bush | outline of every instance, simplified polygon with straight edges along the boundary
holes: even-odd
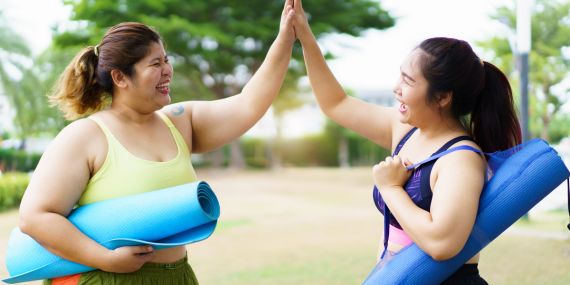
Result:
[[[338,166],[338,141],[324,132],[323,134],[308,135],[302,138],[286,140],[283,145],[282,152],[283,157],[282,158],[284,165],[305,166]]]
[[[18,207],[20,203],[24,193],[30,181],[30,177],[27,173],[11,172],[0,176],[0,210],[4,210],[12,208]]]
[[[0,148],[0,170],[5,171],[11,171],[28,172],[34,170],[38,163],[41,157],[41,153],[28,153],[24,151],[10,148]]]
[[[243,153],[246,163],[248,167],[257,168],[269,168],[269,160],[267,156],[268,148],[269,147],[265,139],[259,138],[242,138],[240,142]]]

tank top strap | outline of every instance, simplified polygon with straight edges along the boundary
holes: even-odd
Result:
[[[172,122],[168,116],[162,112],[158,111],[157,113],[159,116],[165,123],[168,127],[175,140],[175,141],[179,148],[184,153],[190,156],[190,152],[185,140],[180,132]]]
[[[393,153],[393,155],[397,155],[401,149],[407,141],[411,136],[417,129],[416,126],[406,133],[406,134],[400,141],[396,147]]]
[[[175,128],[176,128],[172,122],[168,117],[167,115],[162,112],[158,111],[160,112],[156,112],[159,116],[165,123],[170,129]]]
[[[443,145],[439,150],[434,153],[434,155],[444,151],[448,149],[451,146],[455,144],[460,141],[466,140],[473,141],[473,139],[469,136],[459,136],[450,140]]]
[[[104,123],[99,118],[91,116],[90,116],[87,118],[95,122],[103,132],[106,137],[108,142],[112,141],[112,140],[114,137],[110,131]]]

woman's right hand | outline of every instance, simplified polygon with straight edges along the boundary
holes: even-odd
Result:
[[[279,30],[278,39],[282,39],[286,43],[292,45],[296,39],[294,30],[292,24],[292,18],[294,17],[293,0],[285,0],[284,7],[281,17],[280,22],[280,26]]]
[[[293,17],[293,23],[295,34],[295,36],[299,39],[302,44],[314,38],[306,15],[304,10],[302,6],[302,0],[293,0],[293,8],[294,12]]]
[[[150,246],[127,246],[123,247],[120,247],[114,250],[109,250],[104,259],[104,264],[98,268],[104,271],[116,273],[130,273],[138,270],[147,262],[151,261],[154,257],[154,249]]]

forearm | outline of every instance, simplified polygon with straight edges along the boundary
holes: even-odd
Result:
[[[273,101],[279,93],[288,69],[292,51],[293,43],[281,39],[278,36],[271,46],[265,59],[248,83],[244,87],[242,91],[238,96],[240,97],[239,102],[245,106],[242,110],[247,110],[247,116],[252,117],[254,124],[267,110]]]
[[[317,42],[312,33],[309,33],[302,41],[304,59],[309,79],[316,98],[323,112],[330,116],[334,116],[333,111],[335,107],[348,97],[328,66],[320,49]]]
[[[105,258],[109,250],[89,238],[80,231],[64,217],[55,213],[36,213],[33,219],[22,219],[21,226],[21,230],[33,238],[45,248],[49,251],[65,259],[95,268],[104,268]]]
[[[265,60],[257,71],[245,86],[240,94],[223,99],[209,102],[194,102],[187,108],[192,110],[191,115],[193,138],[193,152],[203,152],[218,148],[240,136],[252,127],[266,112],[279,92],[287,70],[291,55],[293,43],[287,43],[278,37],[271,46]]]
[[[443,241],[443,236],[438,233],[437,226],[434,222],[430,213],[420,208],[416,205],[414,203],[402,187],[392,187],[380,190],[383,199],[393,215],[406,233],[419,247],[430,255],[433,248]]]

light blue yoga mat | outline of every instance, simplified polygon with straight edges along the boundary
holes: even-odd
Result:
[[[544,140],[534,139],[513,149],[499,153],[491,154],[489,164],[492,169],[499,165],[493,177],[486,185],[481,195],[478,213],[473,230],[464,247],[458,255],[449,260],[439,262],[434,260],[420,249],[417,245],[413,244],[401,251],[381,269],[375,268],[364,282],[363,285],[383,285],[402,284],[433,285],[440,284],[467,261],[493,240],[570,176],[569,171],[557,153]]]
[[[103,201],[83,206],[72,211],[68,218],[80,231],[109,249],[113,249],[124,246],[139,245],[147,244],[156,249],[160,249],[178,246],[200,241],[209,237],[214,231],[220,212],[219,203],[214,193],[206,182],[197,182],[125,197]],[[95,269],[66,260],[49,252],[30,237],[16,228],[11,232],[6,260],[6,264],[10,274],[9,278],[2,280],[7,283],[14,283],[58,277],[90,271]]]

